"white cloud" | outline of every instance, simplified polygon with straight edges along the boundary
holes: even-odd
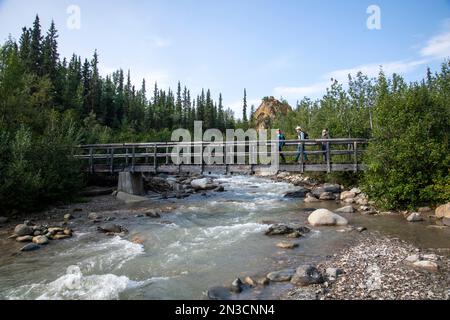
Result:
[[[437,59],[441,58],[445,58],[450,56],[450,31],[447,31],[436,36],[432,38],[428,41],[426,47],[422,48],[420,52],[423,57],[429,57]]]
[[[170,39],[157,36],[153,36],[149,38],[149,39],[154,47],[159,48],[164,48],[169,47],[173,44],[172,43]]]
[[[280,95],[288,97],[297,97],[310,96],[314,96],[325,91],[330,82],[327,81],[321,81],[323,82],[318,82],[314,84],[306,86],[292,87],[276,87],[274,90],[277,95]]]

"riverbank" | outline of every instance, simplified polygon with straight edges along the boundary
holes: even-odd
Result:
[[[297,300],[305,298],[305,292],[314,293],[314,298],[323,300],[450,300],[450,264],[448,248],[444,249],[419,249],[409,243],[374,232],[366,232],[364,236],[360,238],[359,243],[337,253],[327,260],[318,264],[317,268],[324,276],[324,283],[307,289],[303,288],[296,288],[281,295],[281,299]]]

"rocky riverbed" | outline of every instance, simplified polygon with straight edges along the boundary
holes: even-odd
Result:
[[[318,264],[317,268],[324,277],[322,283],[306,290],[302,288],[294,288],[281,296],[285,299],[303,299],[307,292],[313,299],[332,300],[418,300],[448,300],[450,296],[450,263],[448,250],[421,250],[412,245],[398,239],[386,237],[378,233],[368,232],[357,244],[335,254],[328,260]]]
[[[67,273],[45,287],[36,284],[22,285],[40,281],[33,278],[26,280],[19,277],[10,284],[20,289],[7,289],[4,296],[16,298],[40,297],[36,288],[46,291],[48,286],[58,288],[42,297],[71,298],[89,297],[90,285],[94,280],[101,293],[92,297],[101,299],[128,298],[201,298],[200,292],[210,299],[448,299],[449,281],[449,233],[444,230],[435,230],[429,227],[447,228],[421,212],[418,221],[407,222],[408,214],[379,212],[358,187],[347,190],[340,185],[322,184],[307,177],[282,174],[271,178],[277,182],[251,177],[148,177],[146,198],[124,194],[102,195],[91,198],[86,203],[57,206],[41,213],[0,220],[0,248],[3,258],[0,264],[0,277],[17,269],[24,273],[39,273],[46,278],[69,266]],[[63,284],[74,276],[87,286],[74,293]],[[113,292],[101,292],[107,278],[117,286]],[[65,261],[58,258],[64,251],[73,252],[73,261]],[[30,259],[40,266],[36,269],[24,263]],[[22,250],[25,244],[38,252]]]

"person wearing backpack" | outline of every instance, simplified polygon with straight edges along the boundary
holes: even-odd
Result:
[[[279,149],[280,155],[282,159],[283,163],[286,163],[286,160],[284,154],[282,152],[283,147],[285,146],[285,142],[286,138],[281,129],[276,130],[278,131]]]
[[[296,129],[298,137],[298,140],[305,140],[309,139],[309,136],[299,125]],[[300,144],[299,143],[297,156],[295,162],[298,162],[301,155],[304,151],[303,146],[304,145]],[[308,158],[306,153],[304,153],[304,161],[308,161]]]
[[[328,143],[322,142],[322,150],[324,153],[324,161],[327,161]],[[322,136],[320,137],[324,140],[326,140],[330,139],[329,131],[328,128],[327,128],[322,131]]]

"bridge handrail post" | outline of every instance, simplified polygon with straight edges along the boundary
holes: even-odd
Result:
[[[166,165],[170,164],[169,163],[169,147],[167,142],[166,144]]]
[[[200,153],[201,169],[201,173],[203,176],[204,168],[204,163],[203,158],[204,150],[204,146],[203,139],[200,144]]]
[[[327,172],[330,173],[331,173],[331,149],[330,151],[331,147],[331,144],[328,140],[327,145]]]
[[[304,148],[305,146],[304,142],[301,142],[301,148],[300,152],[301,152],[300,156],[301,160],[300,161],[301,169],[301,173],[304,173],[305,169],[304,164],[304,150],[305,152]]]
[[[156,142],[153,146],[154,150],[153,154],[154,164],[153,162],[155,174],[157,173],[158,160],[157,159],[157,150],[158,148]]]
[[[111,148],[110,151],[110,173],[113,174],[114,172],[114,148]]]
[[[358,154],[357,150],[358,146],[358,142],[356,140],[354,143],[354,171],[355,173],[358,172]]]
[[[135,171],[135,148],[133,145],[132,150],[132,166],[131,170],[133,174]]]
[[[94,148],[90,147],[92,148],[89,148],[89,165],[90,169],[89,169],[91,174],[95,173],[94,172],[94,160],[93,156]]]

